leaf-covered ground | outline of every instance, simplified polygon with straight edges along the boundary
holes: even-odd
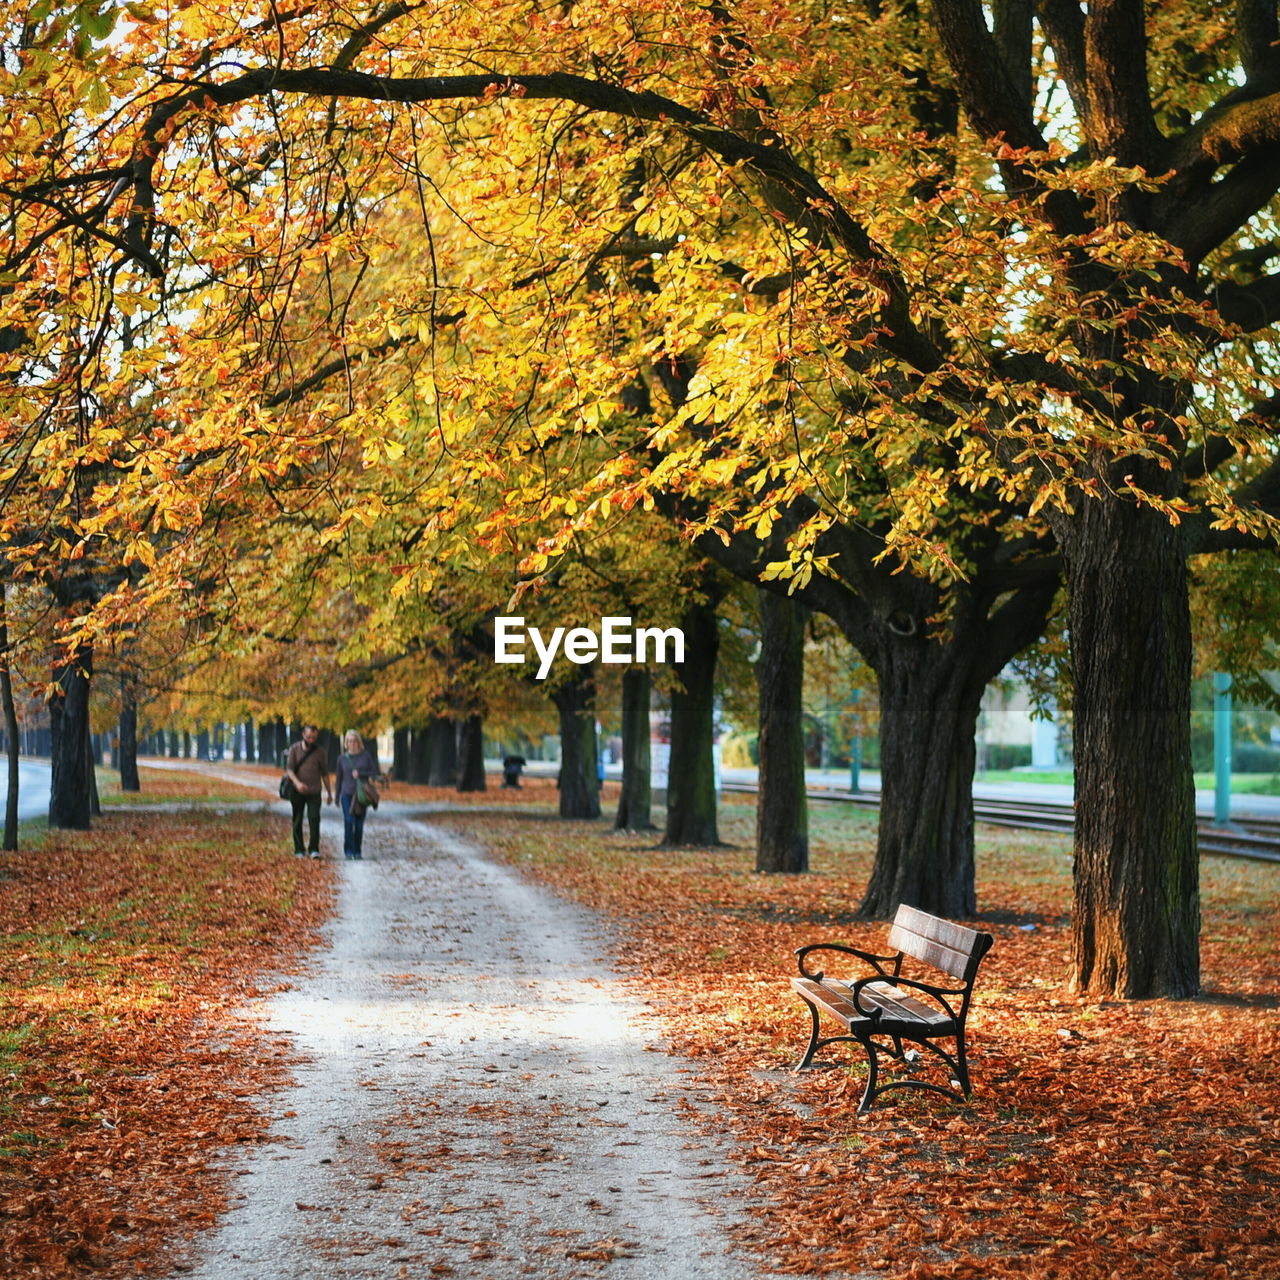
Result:
[[[1116,1003],[1077,997],[1066,985],[1070,852],[1062,838],[989,830],[979,843],[982,925],[997,935],[972,1016],[975,1100],[962,1106],[928,1095],[899,1094],[858,1118],[861,1067],[795,1075],[808,1015],[787,986],[795,946],[822,937],[874,942],[883,930],[851,919],[870,864],[874,818],[837,805],[814,807],[814,874],[789,879],[754,874],[750,803],[726,804],[721,826],[728,848],[659,851],[656,836],[614,835],[606,823],[565,823],[554,817],[554,785],[529,778],[524,789],[468,796],[396,785],[391,798],[431,807],[466,806],[447,818],[516,865],[617,919],[639,984],[664,1015],[674,1048],[696,1057],[720,1108],[710,1122],[731,1132],[768,1205],[752,1238],[769,1262],[793,1273],[847,1270],[889,1276],[1280,1277],[1280,943],[1275,922],[1278,868],[1213,858],[1204,860],[1204,999],[1187,1002]],[[236,1011],[262,975],[290,964],[313,939],[333,896],[332,865],[291,859],[281,818],[181,808],[184,797],[212,794],[208,777],[147,771],[141,800],[178,805],[166,813],[111,812],[90,835],[53,836],[0,863],[0,1272],[22,1276],[121,1275],[156,1264],[166,1239],[217,1215],[225,1193],[209,1161],[225,1145],[259,1140],[264,1129],[254,1096],[281,1081],[288,1047],[238,1023]],[[218,800],[264,796],[218,780]]]
[[[969,1106],[921,1093],[893,1093],[866,1117],[855,1114],[863,1078],[860,1067],[794,1074],[807,1031],[807,1009],[789,990],[793,948],[820,938],[880,943],[884,928],[851,920],[874,848],[873,817],[834,805],[815,810],[813,875],[765,878],[752,872],[752,808],[727,805],[721,826],[728,848],[674,852],[655,849],[656,839],[519,813],[453,820],[530,872],[623,921],[630,960],[663,1009],[675,1049],[694,1056],[716,1084],[722,1115],[771,1205],[759,1237],[786,1272],[873,1271],[892,1277],[1089,1276],[1123,1277],[1280,1276],[1280,952],[1276,923],[1280,867],[1215,858],[1203,860],[1205,997],[1194,1001],[1114,1002],[1076,996],[1067,985],[1070,852],[1064,838],[990,829],[979,839],[981,922],[998,940],[983,969],[971,1022],[976,1096]]]
[[[276,819],[186,808],[162,812],[108,813],[91,833],[40,833],[0,862],[0,1273],[20,1276],[121,1275],[157,1261],[168,1238],[214,1217],[225,1204],[224,1190],[208,1163],[221,1147],[259,1139],[264,1126],[253,1099],[282,1078],[287,1046],[267,1041],[239,1021],[237,1011],[263,973],[287,966],[311,943],[333,897],[331,867],[288,856],[288,830]],[[187,796],[211,794],[207,779],[147,772],[141,801],[179,805]],[[220,783],[212,790],[217,799],[259,799],[262,793]]]

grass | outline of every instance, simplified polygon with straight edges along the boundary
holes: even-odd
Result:
[[[980,783],[1024,783],[1074,785],[1074,773],[1070,770],[1047,770],[1014,769],[1010,770],[989,770],[976,774],[976,781]],[[1280,775],[1232,773],[1231,778],[1231,793],[1241,795],[1280,796]],[[1194,775],[1196,789],[1211,790],[1216,786],[1216,776],[1211,772],[1199,772]]]
[[[100,767],[96,772],[99,794],[104,807],[162,804],[166,805],[234,803],[267,800],[269,795],[259,788],[234,782],[219,775],[205,774],[195,770],[175,770],[148,767],[146,760],[139,761],[141,791],[125,793],[121,790],[119,771]]]

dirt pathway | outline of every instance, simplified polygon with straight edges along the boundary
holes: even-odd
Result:
[[[746,1184],[676,1108],[684,1087],[681,1061],[653,1049],[642,1005],[621,988],[597,918],[552,896],[431,823],[393,816],[386,805],[366,831],[365,861],[340,865],[343,882],[331,948],[318,956],[315,972],[267,1004],[268,1028],[290,1033],[305,1061],[296,1069],[297,1086],[269,1099],[276,1139],[255,1151],[235,1182],[236,1206],[183,1274],[209,1280],[287,1277],[570,1277],[606,1274],[615,1280],[697,1277],[745,1280],[763,1273],[754,1260],[728,1256],[728,1223],[745,1215],[735,1196]]]

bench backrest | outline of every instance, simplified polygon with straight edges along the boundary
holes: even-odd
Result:
[[[929,914],[904,904],[899,906],[888,936],[888,943],[891,948],[930,964],[967,984],[971,982],[981,960],[994,942],[993,936]]]

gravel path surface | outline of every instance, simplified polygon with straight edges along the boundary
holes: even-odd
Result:
[[[273,1280],[277,1277],[583,1277],[743,1280],[765,1274],[756,1260],[729,1253],[729,1225],[746,1217],[739,1195],[749,1185],[676,1107],[686,1089],[680,1060],[658,1051],[640,1003],[626,992],[605,957],[607,924],[524,880],[442,828],[392,815],[388,804],[368,823],[364,862],[343,862],[339,910],[314,972],[266,1004],[267,1026],[291,1034],[302,1056],[295,1087],[264,1100],[275,1117],[274,1140],[251,1153],[233,1188],[237,1205],[215,1232],[196,1241],[199,1254],[182,1274],[208,1280]]]

